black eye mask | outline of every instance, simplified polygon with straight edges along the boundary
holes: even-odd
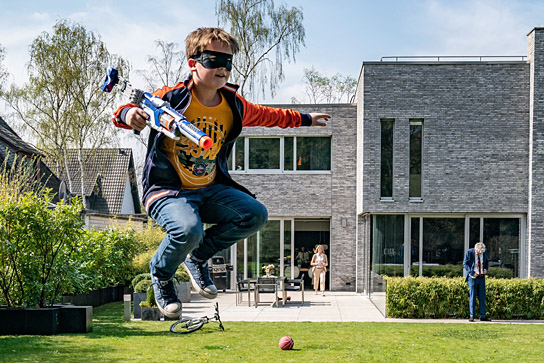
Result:
[[[231,54],[206,50],[194,57],[191,58],[202,64],[202,66],[208,69],[212,69],[224,67],[229,71],[233,70],[232,69],[232,63],[233,55]]]

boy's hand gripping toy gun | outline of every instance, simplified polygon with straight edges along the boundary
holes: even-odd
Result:
[[[132,87],[128,80],[120,76],[115,68],[110,68],[103,85],[101,89],[106,92],[110,93],[117,84],[120,88],[121,92],[129,94],[130,99],[129,102],[135,104],[147,113],[150,117],[147,123],[150,127],[164,134],[168,137],[174,140],[179,140],[182,134],[205,150],[209,149],[213,144],[213,140],[201,130],[191,123],[181,114],[172,108],[167,101],[165,101],[159,97]]]

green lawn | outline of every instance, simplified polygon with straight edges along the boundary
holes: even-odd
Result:
[[[483,361],[514,362],[542,361],[544,357],[544,325],[482,323],[464,324],[410,323],[271,323],[225,322],[225,331],[220,331],[217,324],[212,322],[204,326],[200,331],[187,335],[175,335],[169,332],[170,322],[123,322],[122,317],[122,303],[114,303],[94,309],[93,333],[87,334],[71,334],[51,336],[0,336],[0,362],[42,362],[55,361],[78,362],[231,362],[322,362],[365,361],[390,362],[394,361],[429,362],[479,362]],[[294,338],[295,344],[293,351],[280,351],[278,341],[284,334]]]

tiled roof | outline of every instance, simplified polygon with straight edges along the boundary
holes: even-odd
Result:
[[[5,158],[8,157],[8,165],[12,165],[15,155],[19,157],[23,156],[31,158],[36,157],[38,158],[37,163],[33,165],[40,169],[40,176],[46,187],[51,189],[56,194],[52,201],[55,203],[59,201],[58,197],[58,193],[61,181],[57,177],[40,159],[44,156],[37,149],[20,138],[14,130],[9,126],[5,120],[0,117],[0,164],[4,162]]]
[[[92,149],[83,149],[82,158],[84,166],[84,186],[85,196],[89,198],[87,205],[89,209],[112,214],[120,214],[122,208],[127,177],[131,186],[133,198],[135,201],[134,205],[136,213],[141,213],[140,204],[137,187],[132,150],[129,148]],[[68,165],[72,182],[71,193],[74,195],[81,195],[81,175],[79,165],[77,150],[68,150]],[[69,188],[67,174],[63,171],[59,172],[60,178],[66,182]],[[101,193],[97,192],[101,189]]]
[[[6,150],[5,149],[7,145],[10,150],[17,152],[20,152],[31,155],[40,155],[40,152],[31,145],[22,140],[5,121],[0,116],[0,141],[2,144],[2,149]],[[4,153],[4,151],[1,152]]]

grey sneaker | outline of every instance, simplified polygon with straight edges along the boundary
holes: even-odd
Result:
[[[213,299],[217,297],[218,292],[216,287],[213,282],[209,274],[208,264],[207,260],[201,262],[193,260],[189,254],[182,264],[183,266],[190,276],[193,288],[201,295],[209,299]]]
[[[180,317],[182,313],[182,305],[180,301],[172,279],[165,281],[159,281],[155,276],[151,275],[152,285],[155,297],[156,304],[163,315],[171,319],[176,319]]]

